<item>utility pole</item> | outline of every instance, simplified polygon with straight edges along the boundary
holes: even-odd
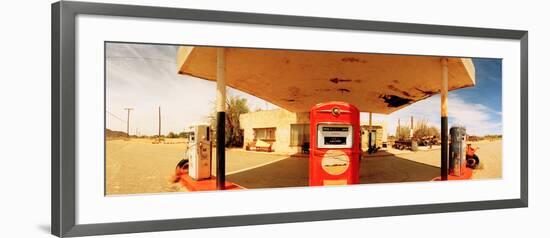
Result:
[[[397,133],[396,132],[397,136],[396,134],[397,139],[399,139],[401,133],[400,118],[398,118],[398,122]]]
[[[123,110],[127,110],[127,137],[129,138],[130,136],[129,131],[130,115],[130,111],[134,109],[132,108],[126,108]]]
[[[160,141],[161,135],[161,108],[159,105],[158,114],[158,137]]]
[[[414,125],[413,116],[411,116],[411,121],[410,132],[410,136],[412,140],[413,135]]]

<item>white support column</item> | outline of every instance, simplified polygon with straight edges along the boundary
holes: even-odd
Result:
[[[441,60],[442,70],[441,93],[441,117],[447,117],[448,88],[448,61],[446,57]]]
[[[372,150],[371,146],[372,142],[372,135],[371,137],[372,129],[372,112],[369,112],[369,119],[368,136],[368,151],[370,154]]]
[[[221,48],[217,49],[217,67],[216,74],[217,72],[216,79],[217,93],[216,108],[217,112],[225,112],[226,98],[226,81],[225,74],[226,76],[225,53],[225,48]]]

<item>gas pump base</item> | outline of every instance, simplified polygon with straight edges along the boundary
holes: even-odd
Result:
[[[473,174],[473,170],[469,168],[466,168],[461,176],[450,175],[449,173],[447,181],[448,180],[466,180],[471,179]],[[441,177],[439,176],[435,178],[430,181],[441,181]]]
[[[189,174],[185,174],[181,176],[181,181],[180,179],[181,184],[185,187],[190,191],[210,191],[217,190],[216,181],[216,177],[213,176],[207,179],[197,180],[195,180],[188,175]],[[225,190],[235,190],[244,189],[244,188],[234,183],[225,181]]]

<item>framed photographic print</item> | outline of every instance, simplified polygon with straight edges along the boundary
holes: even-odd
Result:
[[[231,12],[144,6],[62,1],[52,4],[52,234],[60,237],[295,222],[524,207],[528,204],[527,175],[527,31]]]

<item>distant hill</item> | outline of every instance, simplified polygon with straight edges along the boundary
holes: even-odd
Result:
[[[119,138],[128,137],[128,134],[125,132],[118,131],[114,131],[109,129],[106,129],[105,132],[105,137],[108,138]]]

